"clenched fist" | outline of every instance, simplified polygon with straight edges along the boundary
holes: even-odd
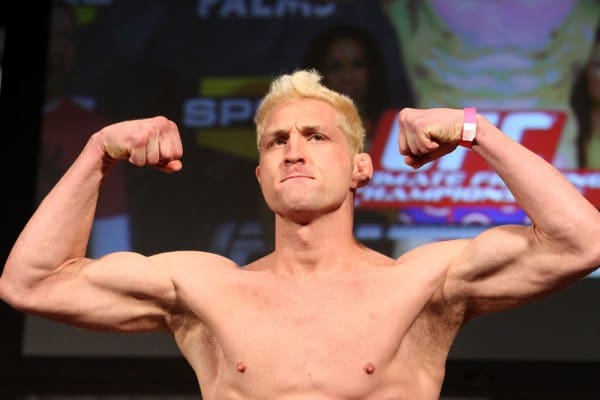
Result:
[[[413,168],[417,168],[454,150],[460,142],[463,120],[463,110],[443,108],[421,109],[405,108],[398,114],[399,130],[399,151],[404,157],[405,163]]]
[[[182,168],[181,158],[183,154],[183,149],[178,129],[174,122],[161,116],[151,118],[132,120],[117,123],[107,126],[95,134],[97,140],[104,157],[110,160],[127,160],[137,166],[151,165],[165,172],[176,172]]]

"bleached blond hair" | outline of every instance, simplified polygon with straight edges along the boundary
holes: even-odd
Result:
[[[281,75],[271,83],[269,90],[257,109],[254,120],[257,131],[257,146],[259,146],[261,137],[264,132],[264,125],[267,117],[273,109],[283,104],[303,99],[316,99],[327,103],[335,109],[338,115],[338,123],[340,128],[346,135],[352,154],[360,153],[364,151],[365,129],[356,106],[351,98],[325,87],[321,82],[322,78],[319,72],[314,69],[298,70],[290,74]]]

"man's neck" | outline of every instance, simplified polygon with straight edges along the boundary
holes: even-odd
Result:
[[[360,244],[356,241],[353,235],[353,216],[342,210],[320,216],[307,223],[299,223],[281,216],[276,216],[275,250],[274,255],[276,260],[274,267],[283,273],[299,274],[340,270],[348,267],[348,262],[361,248]]]

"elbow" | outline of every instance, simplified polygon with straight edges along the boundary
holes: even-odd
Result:
[[[591,231],[579,235],[585,239],[581,241],[585,243],[583,251],[585,260],[586,260],[588,266],[592,271],[600,267],[600,218],[599,218],[590,225]]]
[[[586,267],[590,270],[587,272],[592,272],[600,267],[600,238],[599,238],[595,245],[592,245],[586,257],[587,264]]]
[[[590,273],[599,268],[600,266],[600,229],[597,229],[592,232],[588,232],[587,236],[579,235],[575,243],[571,244],[572,253],[575,257],[576,263],[583,273]]]
[[[0,299],[7,304],[12,307],[21,310],[17,301],[19,297],[13,292],[15,292],[6,278],[0,276]]]
[[[5,280],[0,275],[0,300],[1,300],[6,303],[9,304],[9,298],[6,287]]]
[[[552,235],[540,234],[540,232],[536,231],[538,238],[542,238],[545,243],[552,242],[551,246],[555,249],[557,257],[568,257],[567,262],[577,273],[586,274],[591,272],[600,267],[600,219],[592,218],[586,220],[580,219],[562,227],[560,231],[556,232]]]
[[[31,305],[31,301],[27,295],[27,290],[19,289],[18,285],[11,282],[5,277],[0,277],[0,299],[11,307],[18,311],[26,313],[32,309]]]

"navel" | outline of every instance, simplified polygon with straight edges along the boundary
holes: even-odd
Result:
[[[375,367],[373,363],[369,362],[367,363],[366,363],[364,367],[364,371],[368,374],[370,374],[374,373],[375,369]]]
[[[241,373],[244,373],[246,370],[246,366],[244,362],[241,361],[236,364],[236,370]]]

